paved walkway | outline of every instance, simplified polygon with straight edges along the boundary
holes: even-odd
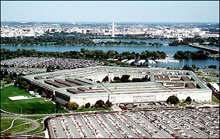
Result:
[[[24,120],[33,124],[32,128],[27,130],[15,133],[12,133],[12,135],[15,135],[27,133],[36,129],[39,127],[39,123],[33,120],[25,118],[19,118],[21,117],[15,119],[18,120]],[[14,117],[1,117],[1,119],[14,119]]]
[[[12,128],[13,125],[15,120],[16,120],[20,117],[21,117],[20,115],[19,117],[15,117],[12,121],[10,127],[2,131],[1,132],[1,133],[7,131]],[[7,119],[5,118],[0,118],[3,119]],[[10,117],[9,119],[11,119]]]

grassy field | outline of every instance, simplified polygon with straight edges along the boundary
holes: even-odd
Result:
[[[207,81],[205,82],[218,82],[215,80],[213,80],[209,78],[203,77],[201,77]]]
[[[10,127],[11,123],[13,119],[1,119],[1,131],[2,131]]]
[[[212,101],[216,103],[219,103],[219,101],[213,94],[212,96]]]
[[[45,133],[38,133],[40,134],[36,134],[36,136],[41,136],[45,137]]]
[[[21,113],[25,114],[28,112],[36,114],[40,114],[53,113],[55,112],[55,106],[52,102],[48,101],[45,101],[45,100],[41,98],[37,98],[22,100],[15,100],[13,101],[8,98],[8,97],[15,96],[33,96],[26,91],[22,90],[17,87],[12,86],[8,86],[8,87],[3,88],[1,92],[1,108],[6,111],[16,113]]]
[[[58,109],[56,113],[69,113],[69,112],[62,108]]]
[[[10,129],[6,132],[15,133],[27,130],[32,128],[33,125],[31,123],[27,123],[25,124],[20,124],[16,126],[14,126]]]
[[[0,85],[0,87],[3,87],[5,84],[4,79],[2,79]]]
[[[15,120],[15,121],[12,128],[6,132],[14,133],[23,131],[28,129],[32,127],[32,124],[27,122],[28,121],[20,120]],[[43,116],[32,116],[30,117],[23,117],[26,118],[31,119],[36,121],[38,122],[40,126],[36,129],[28,133],[30,134],[41,131],[42,129],[43,131],[43,127],[44,127],[42,123],[40,123],[44,120],[40,118],[43,118]],[[8,128],[8,126],[9,128],[13,119],[1,119],[1,131],[2,131]]]
[[[2,131],[8,128],[8,126],[9,128],[13,119],[1,119],[1,131]],[[23,120],[15,120],[12,128],[17,128],[17,127],[21,128],[19,127],[22,123],[23,124],[27,122]],[[11,129],[10,129],[6,132],[10,132]],[[14,131],[13,129],[12,131]]]
[[[14,127],[19,125],[22,124],[26,123],[26,121],[22,120],[15,120],[13,126]]]
[[[203,73],[199,71],[194,72],[198,75],[202,75]]]
[[[34,130],[29,132],[29,134],[30,134],[41,131],[41,129],[42,131],[44,127],[42,123],[40,123],[44,120],[42,119],[38,120],[35,120],[41,125],[36,129]]]

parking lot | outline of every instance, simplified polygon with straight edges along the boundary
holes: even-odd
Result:
[[[53,138],[117,138],[181,138],[219,138],[219,108],[201,108],[197,109],[188,109],[170,110],[148,111],[139,111],[131,112],[133,111],[115,112],[103,112],[87,114],[79,114],[65,115],[50,119],[49,124],[50,136]]]
[[[35,73],[46,72],[46,68],[19,68],[12,67],[8,68],[3,68],[1,69],[6,69],[9,74],[11,74],[16,73],[17,75],[22,74],[31,74]]]
[[[52,66],[56,68],[58,67],[61,68],[70,69],[87,66],[94,66],[103,65],[103,62],[96,61],[92,60],[78,59],[58,58],[50,58],[44,57],[40,58],[36,57],[23,57],[25,58],[20,58],[5,60],[1,61],[1,65],[4,66],[20,67],[38,68],[48,68],[46,67]]]

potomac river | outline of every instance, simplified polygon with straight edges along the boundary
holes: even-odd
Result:
[[[173,58],[173,55],[178,51],[197,51],[201,49],[199,49],[187,46],[172,46],[164,45],[162,46],[1,46],[1,48],[10,49],[10,50],[25,49],[34,49],[37,51],[57,52],[74,51],[79,51],[83,48],[90,50],[101,50],[106,51],[113,50],[119,52],[119,53],[127,51],[140,53],[140,52],[148,50],[149,51],[162,51],[166,53],[169,57]],[[163,63],[149,64],[150,66],[167,67],[176,67],[181,68],[186,64],[188,64],[190,66],[194,65],[193,64],[200,68],[208,68],[209,65],[217,65],[218,68],[219,66],[219,61],[214,59],[200,60],[194,60],[191,59],[187,60],[179,60],[179,63]],[[166,44],[169,42],[166,40],[155,40],[150,42],[154,43],[157,42],[162,44]],[[151,41],[148,40],[146,41],[149,42]],[[95,42],[100,42],[100,40],[98,41]]]

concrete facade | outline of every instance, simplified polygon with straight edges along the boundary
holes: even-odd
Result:
[[[68,102],[76,102],[80,105],[83,105],[89,102],[94,105],[97,100],[102,100],[106,102],[108,100],[113,103],[130,103],[137,102],[160,101],[166,101],[169,96],[173,95],[177,96],[180,100],[185,99],[190,96],[192,100],[201,101],[211,101],[212,93],[210,89],[198,79],[196,75],[192,71],[180,70],[150,69],[152,68],[136,68],[120,67],[100,66],[95,67],[83,68],[69,70],[65,70],[48,73],[44,73],[36,75],[30,75],[23,77],[32,83],[38,86],[48,90],[54,93],[58,101],[64,104]],[[122,78],[122,75],[129,75],[129,79],[131,80],[134,78],[143,78],[147,76],[148,80],[144,82],[135,82],[115,83],[111,83],[114,79],[114,77]],[[109,82],[102,83],[102,81],[107,75],[109,78]]]

